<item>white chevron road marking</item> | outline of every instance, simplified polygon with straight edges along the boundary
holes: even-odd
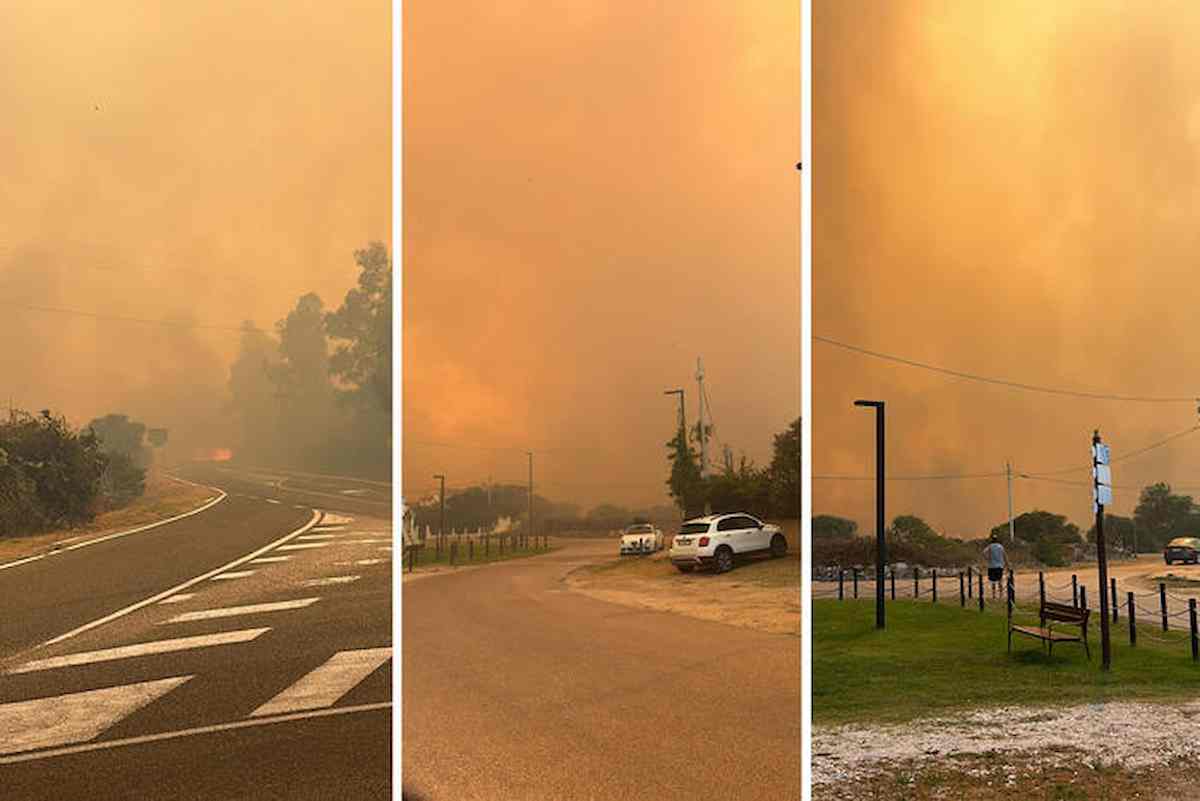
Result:
[[[164,599],[158,602],[160,605],[165,604],[172,604],[181,603],[191,599],[191,598],[195,597],[195,593],[180,593]]]
[[[319,542],[317,543],[299,543],[279,546],[276,550],[283,551],[301,550],[325,547],[331,543],[327,542]]]
[[[90,741],[119,721],[192,678],[183,676],[0,705],[0,754],[12,754],[36,749],[57,747]]]
[[[319,597],[310,597],[295,600],[202,610],[180,614],[165,621],[164,624],[189,622],[238,616],[252,614],[266,613],[304,608],[318,601]]]
[[[339,652],[319,667],[306,675],[253,712],[251,717],[282,714],[330,707],[392,657],[392,649],[387,647]]]
[[[230,644],[243,643],[254,639],[269,631],[271,628],[257,628],[214,634],[153,641],[95,651],[81,652],[31,661],[9,670],[11,674],[22,673],[108,661]]]
[[[247,577],[252,575],[257,571],[253,570],[245,570],[243,571],[232,571],[213,576],[211,580],[233,580]]]

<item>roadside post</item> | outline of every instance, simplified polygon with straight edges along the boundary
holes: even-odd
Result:
[[[983,573],[981,571],[977,573],[978,587],[978,603],[980,612],[983,612],[985,608],[985,601],[983,581]]]
[[[885,405],[884,401],[856,400],[854,406],[874,408],[876,423],[876,579],[875,583],[876,597],[876,629],[885,629],[884,574],[884,567],[887,562],[885,527]]]
[[[1160,582],[1159,585],[1160,605],[1162,625],[1163,632],[1167,632],[1169,627],[1165,582]]]
[[[937,568],[932,568],[931,576],[932,580],[932,601],[935,605],[938,601]]]
[[[1127,596],[1129,628],[1129,637],[1131,646],[1136,646],[1137,641],[1136,630],[1136,626],[1135,597],[1133,592],[1128,592]]]
[[[1112,615],[1112,622],[1114,623],[1118,622],[1118,610],[1119,606],[1118,602],[1117,585],[1116,577],[1111,577],[1111,593]]]
[[[1195,598],[1189,598],[1190,639],[1191,647],[1191,652],[1193,661],[1200,661],[1200,639],[1198,639],[1197,612],[1197,603]]]
[[[959,580],[960,598],[960,607],[965,608],[966,599],[964,583],[964,574],[960,571],[958,576]]]
[[[1046,602],[1045,583],[1044,571],[1039,571],[1038,578],[1039,576],[1039,606],[1043,608]]]
[[[1103,523],[1105,506],[1112,504],[1112,484],[1109,448],[1101,442],[1099,431],[1095,429],[1092,440],[1094,488],[1093,488],[1096,519],[1098,568],[1099,572],[1100,619],[1102,654],[1102,669],[1106,671],[1111,669],[1111,653],[1110,632],[1107,557]],[[1196,646],[1193,633],[1193,654]]]

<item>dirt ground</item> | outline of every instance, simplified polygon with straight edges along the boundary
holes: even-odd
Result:
[[[0,538],[0,564],[52,550],[58,545],[68,545],[79,540],[133,528],[180,514],[195,508],[217,495],[215,490],[176,480],[157,472],[147,474],[145,494],[129,506],[98,515],[89,525],[24,536]]]
[[[784,635],[799,636],[801,627],[800,584],[800,560],[797,547],[799,527],[784,525],[789,541],[789,555],[783,559],[748,559],[727,574],[698,573],[682,574],[671,565],[666,550],[650,556],[618,556],[614,538],[612,560],[577,569],[565,581],[571,589],[594,598],[631,607],[676,613],[707,620]]]

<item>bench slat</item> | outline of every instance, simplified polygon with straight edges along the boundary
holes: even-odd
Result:
[[[1049,630],[1038,627],[1017,626],[1013,625],[1012,631],[1028,635],[1039,639],[1057,642],[1082,642],[1081,637],[1077,635],[1066,634],[1056,631]]]

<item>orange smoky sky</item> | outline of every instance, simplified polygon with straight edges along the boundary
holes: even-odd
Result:
[[[104,315],[235,327],[247,318],[268,329],[306,292],[315,291],[333,307],[358,277],[352,254],[372,239],[387,241],[390,228],[391,11],[389,2],[161,3],[108,0],[85,3],[0,4],[0,343],[0,399],[26,409],[53,408],[79,424],[106,412],[122,412],[172,430],[172,440],[221,445],[218,420],[237,331],[173,328],[31,309],[66,309]]]
[[[813,327],[816,335],[959,370],[1052,387],[1121,395],[1200,396],[1195,318],[1200,299],[1196,257],[1200,228],[1200,8],[1188,3],[877,3],[820,1],[814,3]],[[895,475],[1002,473],[1007,459],[1019,473],[1081,468],[1050,481],[1019,479],[1013,485],[1015,513],[1040,508],[1066,515],[1085,530],[1092,521],[1088,441],[1097,427],[1118,458],[1197,423],[1197,402],[1143,403],[1092,400],[1027,392],[941,375],[813,343],[813,471],[818,475],[870,476],[874,469],[873,414],[851,406],[856,397],[888,402],[888,470]],[[888,516],[915,513],[952,536],[979,536],[1008,516],[1004,478],[889,482]],[[1141,486],[1159,480],[1200,492],[1200,433],[1114,465],[1115,513],[1131,514]],[[865,532],[875,530],[872,482],[815,479],[811,511],[852,517]]]
[[[404,9],[404,464],[406,493],[412,498],[433,488],[432,473],[446,473],[448,485],[526,480],[526,449],[535,449],[535,483],[552,501],[665,503],[666,443],[676,429],[677,401],[663,390],[685,387],[690,423],[696,419],[696,357],[703,356],[718,439],[762,465],[770,459],[772,437],[799,415],[799,10],[797,2],[611,2],[577,0],[563,3],[407,3]]]

